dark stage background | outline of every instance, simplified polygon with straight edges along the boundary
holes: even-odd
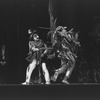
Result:
[[[3,66],[6,74],[5,75],[5,83],[12,84],[20,83],[24,81],[25,77],[26,69],[28,65],[28,62],[24,59],[27,57],[28,51],[28,40],[29,36],[27,32],[29,28],[38,27],[50,27],[49,18],[48,8],[49,0],[0,0],[0,42],[2,46],[3,42],[6,46],[6,59],[7,65]],[[67,28],[70,29],[74,27],[75,31],[80,31],[79,35],[79,39],[81,43],[82,57],[84,57],[88,62],[88,63],[92,62],[97,59],[98,56],[99,58],[99,47],[98,49],[99,44],[99,29],[96,30],[94,27],[99,23],[100,15],[100,9],[99,4],[100,6],[100,1],[98,0],[52,0],[53,4],[53,12],[55,19],[57,16],[57,25],[61,25],[69,27]],[[45,37],[48,30],[44,31],[45,30],[40,30],[40,37],[43,39]],[[97,38],[98,40],[96,43]]]

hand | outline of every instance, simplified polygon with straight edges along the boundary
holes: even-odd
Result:
[[[57,54],[58,53],[61,51],[57,50]]]
[[[40,49],[36,48],[32,48],[33,51],[38,51]]]
[[[43,54],[40,56],[43,57],[45,55]]]

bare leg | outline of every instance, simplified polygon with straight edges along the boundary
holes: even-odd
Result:
[[[59,75],[64,72],[67,68],[67,64],[65,62],[61,61],[62,65],[61,64],[61,68],[57,69],[55,73],[54,74],[54,75],[51,79],[51,80],[56,81]]]
[[[71,52],[68,52],[68,55],[70,59],[69,58],[68,65],[69,67],[67,71],[63,80],[61,81],[64,83],[69,84],[67,80],[70,76],[75,66],[75,61],[74,57],[73,57]]]
[[[50,78],[48,70],[47,71],[46,64],[44,63],[42,63],[42,70],[43,70],[46,83],[46,84],[50,84]]]
[[[27,67],[26,74],[26,81],[23,83],[21,84],[29,84],[30,82],[31,75],[36,66],[36,60],[34,59],[31,64]]]
[[[74,62],[72,66],[71,64],[71,66],[66,72],[64,79],[61,81],[64,83],[69,84],[69,82],[67,80],[70,76],[74,68],[75,64]]]
[[[69,84],[69,82],[67,80],[69,77],[71,71],[69,70],[67,70],[66,74],[63,80],[61,81],[64,83]]]

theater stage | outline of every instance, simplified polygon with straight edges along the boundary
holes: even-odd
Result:
[[[58,84],[54,85],[56,84],[50,85],[19,85],[21,84],[17,85],[13,84],[8,85],[4,84],[6,85],[0,85],[0,100],[100,100],[100,84],[93,84],[95,83],[89,84],[91,83],[87,84],[81,84],[74,83],[67,85]]]

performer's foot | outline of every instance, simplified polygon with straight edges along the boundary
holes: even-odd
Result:
[[[49,85],[50,83],[51,85],[50,81],[47,81],[45,84]]]
[[[29,82],[26,82],[22,83],[22,85],[29,85],[31,83]]]
[[[57,79],[53,76],[52,75],[51,80],[55,82],[56,80]]]
[[[68,84],[70,83],[66,80],[62,80],[62,83]]]
[[[42,81],[40,84],[44,84]]]
[[[55,72],[54,76],[50,78],[52,79],[51,80],[55,82],[56,81],[58,76],[58,72]]]

